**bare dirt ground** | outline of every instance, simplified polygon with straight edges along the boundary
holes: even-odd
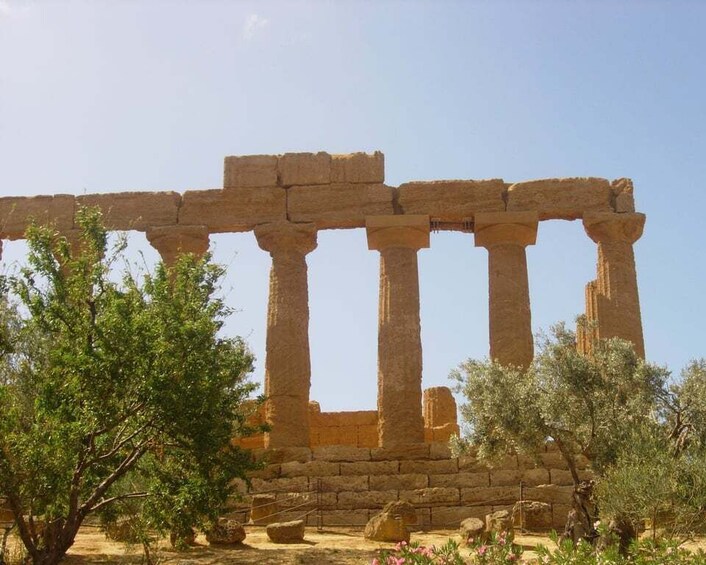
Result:
[[[197,545],[185,551],[177,551],[171,548],[166,540],[159,543],[153,553],[153,562],[162,565],[210,565],[223,564],[264,565],[295,564],[300,565],[347,565],[370,564],[380,549],[391,549],[395,544],[372,542],[364,539],[362,528],[329,528],[319,533],[315,528],[307,528],[305,543],[280,545],[270,542],[263,528],[247,526],[247,539],[241,545],[215,547],[209,545],[203,536],[197,537]],[[96,564],[135,565],[144,563],[142,548],[108,540],[97,527],[84,527],[64,562],[71,565]],[[413,532],[411,540],[428,546],[443,545],[450,538],[461,543],[461,539],[457,530],[442,530],[431,532]],[[515,543],[524,546],[523,563],[533,563],[535,556],[532,549],[538,545],[554,546],[548,537],[534,535],[515,536]],[[698,547],[706,549],[706,539],[686,544],[692,550]],[[470,551],[462,547],[462,556],[467,557]]]
[[[167,541],[160,542],[153,556],[155,562],[166,565],[185,565],[189,564],[204,565],[227,564],[262,565],[296,564],[301,565],[349,565],[369,564],[381,549],[391,549],[395,544],[372,542],[364,539],[362,529],[344,528],[328,528],[319,533],[315,528],[307,528],[305,543],[283,545],[270,542],[263,528],[247,527],[247,538],[242,545],[214,547],[208,544],[203,536],[198,537],[196,546],[181,552],[173,550]],[[98,528],[86,527],[81,530],[65,562],[72,565],[87,564],[106,564],[133,565],[143,563],[142,548],[108,540]],[[414,532],[410,541],[417,541],[424,545],[443,545],[450,538],[461,541],[457,530]],[[516,537],[517,542],[528,548],[540,543],[551,543],[548,539],[535,536]],[[465,557],[469,550],[463,549],[462,553]]]

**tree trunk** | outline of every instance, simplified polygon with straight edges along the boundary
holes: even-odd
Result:
[[[562,539],[570,539],[575,545],[581,540],[594,544],[598,537],[598,534],[594,525],[597,518],[597,509],[593,497],[593,489],[594,485],[593,481],[583,481],[574,485],[572,508],[568,515],[566,524]]]

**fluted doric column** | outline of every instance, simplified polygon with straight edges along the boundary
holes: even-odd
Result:
[[[380,251],[379,323],[378,346],[378,418],[379,446],[384,447],[393,447],[424,442],[424,423],[422,413],[422,357],[417,253],[419,249],[429,247],[429,216],[382,216],[367,218],[366,224],[369,249]]]
[[[490,358],[504,365],[512,365],[525,368],[531,363],[534,353],[527,267],[525,246],[535,244],[538,224],[538,214],[533,212],[476,213],[474,224],[475,242],[476,247],[484,247],[488,250],[489,296],[489,322]]]
[[[209,243],[209,233],[206,226],[198,225],[175,225],[147,228],[146,235],[149,242],[159,253],[166,266],[170,267],[174,265],[179,255],[183,253],[192,253],[199,257],[203,256],[208,251]]]
[[[272,429],[265,437],[265,447],[309,447],[309,434],[308,411],[311,371],[309,345],[309,314],[307,268],[305,256],[317,247],[317,233],[314,224],[296,224],[284,222],[260,225],[254,229],[259,246],[272,256],[267,323],[265,373],[266,418]]]
[[[638,355],[644,358],[645,353],[633,245],[642,236],[645,220],[644,214],[636,213],[591,213],[584,215],[583,223],[588,236],[598,245],[597,280],[587,285],[587,318],[593,325],[592,335],[602,339],[614,337],[622,338],[632,342]]]

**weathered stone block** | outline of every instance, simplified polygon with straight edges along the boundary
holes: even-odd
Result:
[[[400,474],[396,475],[370,475],[370,490],[406,490],[427,488],[428,484],[428,476],[425,474]]]
[[[485,531],[485,522],[479,518],[469,517],[461,521],[460,528],[461,539],[465,542],[469,542],[471,540],[476,540],[482,537]]]
[[[422,214],[429,215],[432,220],[438,220],[442,222],[459,224],[467,220],[472,220],[476,212],[498,212],[506,210],[503,195],[507,185],[500,179],[490,180],[456,180],[423,182],[419,181],[402,184],[397,190],[398,197],[397,202],[403,214]]]
[[[363,153],[359,152],[350,154],[332,155],[331,168],[331,183],[384,183],[384,156],[382,152],[377,151],[372,154]]]
[[[396,461],[378,461],[374,462],[362,461],[361,462],[341,463],[340,473],[342,476],[355,475],[387,475],[397,473],[399,470],[399,463]]]
[[[457,408],[455,400],[449,388],[443,386],[426,388],[423,392],[423,411],[425,423],[425,427],[432,428],[449,424],[457,424]]]
[[[339,463],[322,461],[311,461],[306,463],[294,462],[283,463],[281,466],[281,476],[285,477],[308,476],[306,477],[317,476],[340,475],[340,468]]]
[[[448,460],[434,460],[412,461],[400,461],[400,473],[417,473],[441,475],[442,474],[458,473],[458,464],[456,459],[450,459]]]
[[[539,455],[536,457],[531,456],[522,454],[517,454],[518,468],[525,470],[529,469],[533,469],[542,463]]]
[[[485,487],[489,487],[489,476],[488,472],[472,473],[461,472],[455,474],[429,475],[430,487],[447,487],[464,488]]]
[[[276,464],[268,465],[265,467],[256,471],[252,471],[248,474],[250,478],[256,478],[266,480],[280,477],[280,465]]]
[[[452,459],[452,454],[448,443],[442,443],[434,442],[430,444],[430,459]]]
[[[458,424],[454,423],[448,423],[441,426],[437,426],[432,428],[424,428],[431,431],[431,442],[448,442],[452,436],[458,436],[460,431]]]
[[[358,441],[358,437],[357,426],[353,425],[346,425],[338,428],[339,434],[339,444],[346,445],[357,446]]]
[[[340,428],[337,426],[320,426],[315,429],[318,436],[318,443],[322,446],[326,446],[345,445],[341,440]]]
[[[121,192],[117,193],[91,194],[76,196],[76,206],[99,207],[102,213],[104,225],[107,229],[144,231],[149,227],[163,226],[176,224],[179,207],[181,203],[181,195],[176,192]],[[197,225],[201,222],[192,222]]]
[[[256,461],[260,462],[264,462],[268,464],[278,464],[295,461],[303,463],[312,460],[312,450],[306,447],[285,447],[281,448],[271,448],[252,450]]]
[[[308,505],[313,509],[317,504],[319,495],[322,499],[322,508],[325,504],[324,499],[329,502],[333,501],[335,508],[336,493],[318,493],[314,492],[314,487],[310,485],[310,491],[302,493],[300,492],[289,493],[285,492],[276,494],[279,506],[283,509],[296,509],[303,508],[303,505]],[[302,512],[306,510],[305,508]]]
[[[494,469],[489,472],[491,486],[502,486],[519,485],[522,476],[522,472],[518,470],[494,470]]]
[[[33,219],[40,225],[53,223],[59,231],[65,232],[73,228],[74,216],[75,197],[70,195],[57,195],[53,196],[15,197],[0,197],[0,238],[15,239],[22,239],[27,228]]]
[[[424,531],[429,529],[431,525],[431,508],[416,508],[417,524],[411,525],[408,524],[408,528],[409,528],[411,532],[418,531]]]
[[[500,533],[504,532],[509,533],[512,537],[512,522],[510,512],[507,510],[495,510],[491,513],[487,514],[485,518],[486,524],[486,532],[491,533]]]
[[[635,212],[634,192],[632,180],[628,178],[619,178],[621,179],[616,179],[611,182],[611,187],[614,199],[614,210],[618,213],[631,213]]]
[[[295,185],[316,185],[327,184],[331,182],[331,157],[328,153],[322,152],[317,153],[287,153],[281,156],[278,163],[279,175],[279,181],[281,186],[288,187]]]
[[[277,501],[277,495],[268,493],[266,494],[257,494],[252,496],[250,512],[250,519],[253,524],[267,524],[276,521],[279,511],[279,507]]]
[[[277,543],[296,543],[300,542],[304,539],[305,529],[305,523],[301,520],[294,520],[289,522],[280,522],[267,525],[266,530],[267,535],[272,542]]]
[[[552,452],[541,453],[540,456],[543,466],[547,468],[557,469],[568,470],[568,465],[566,461],[561,453],[557,451],[550,451]]]
[[[553,504],[558,504],[571,505],[573,497],[573,486],[542,485],[535,487],[529,487],[524,490],[524,499],[531,500]]]
[[[343,491],[338,493],[338,508],[342,509],[377,508],[381,508],[391,501],[397,500],[398,490],[372,490],[367,492],[351,491]]]
[[[616,196],[615,205],[615,211],[618,213],[630,213],[635,212],[635,206],[634,195],[631,193],[622,193]]]
[[[245,530],[239,521],[226,518],[219,518],[216,523],[206,534],[207,541],[212,545],[223,545],[240,544],[245,540],[246,536]],[[193,545],[193,541],[188,545]]]
[[[570,471],[563,469],[550,469],[549,473],[550,475],[550,480],[544,482],[539,484],[551,484],[559,486],[566,486],[573,485],[573,479]]]
[[[253,492],[257,493],[258,491],[277,492],[307,492],[309,486],[308,477],[294,477],[292,478],[281,478],[264,481],[260,479],[252,479],[251,483],[252,483]]]
[[[248,187],[262,187],[277,186],[278,181],[277,172],[277,164],[278,160],[277,156],[271,155],[250,155],[248,156],[227,156],[224,160],[224,180],[223,185],[225,189]]]
[[[611,203],[611,190],[609,182],[605,179],[588,177],[590,178],[573,178],[547,179],[515,183],[508,188],[507,201],[507,211],[537,211],[540,220],[551,219],[560,219],[573,220],[582,218],[583,214],[588,211],[609,212],[613,210]]]
[[[378,422],[378,416],[377,411],[353,411],[349,412],[351,419],[351,424],[358,426],[376,426]]]
[[[199,224],[206,225],[210,233],[249,231],[259,224],[286,221],[286,194],[283,189],[276,187],[265,187],[249,188],[245,187],[240,189],[231,191],[217,190],[200,190],[186,191],[182,198],[182,204],[178,214],[178,223],[189,224]]]
[[[430,448],[428,444],[414,444],[410,445],[390,448],[374,448],[370,450],[372,460],[400,460],[398,461],[410,460],[429,459]]]
[[[542,484],[548,484],[554,482],[550,480],[550,473],[547,469],[539,468],[533,469],[528,469],[522,472],[522,480],[525,486],[536,486]]]
[[[461,522],[466,519],[471,517],[475,518],[484,519],[485,515],[491,511],[491,506],[457,506],[445,507],[431,507],[431,525],[435,527],[458,528]]]
[[[567,522],[568,514],[572,510],[572,506],[568,505],[560,504],[552,504],[552,527],[559,531],[563,530]]]
[[[461,488],[461,502],[469,504],[482,504],[490,506],[503,503],[514,504],[520,497],[519,487],[476,487],[472,488]]]
[[[330,476],[320,478],[321,491],[324,492],[361,491],[369,491],[369,480],[368,476]]]
[[[458,504],[460,500],[459,488],[439,487],[425,488],[413,490],[401,490],[399,494],[400,500],[406,500],[416,505],[430,506],[437,505],[445,505]]]
[[[379,442],[377,426],[375,425],[367,425],[357,427],[357,443],[358,447],[363,447],[370,448],[377,447]]]
[[[313,222],[318,229],[356,228],[365,226],[365,220],[367,216],[390,215],[394,213],[392,204],[393,196],[392,188],[381,184],[333,184],[317,186],[294,186],[288,189],[287,211],[289,219],[294,222]]]
[[[367,524],[370,514],[367,510],[337,510],[335,511],[328,511],[323,514],[323,526],[363,526]]]
[[[317,460],[337,462],[346,462],[367,461],[371,461],[371,450],[366,448],[362,448],[347,446],[323,446],[313,449],[313,459]]]
[[[512,523],[515,528],[522,528],[532,531],[541,531],[550,529],[552,526],[552,509],[550,504],[533,501],[522,501],[515,504],[512,510]]]
[[[490,464],[482,462],[474,456],[470,455],[463,455],[458,458],[458,462],[459,470],[462,470],[472,472],[491,471],[514,470],[518,469],[518,464],[517,457],[513,455],[505,457]]]

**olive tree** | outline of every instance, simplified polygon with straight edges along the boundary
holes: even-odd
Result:
[[[706,519],[706,361],[702,359],[691,363],[683,370],[679,381],[663,391],[660,398],[662,413],[659,426],[637,427],[630,436],[631,441],[623,447],[614,464],[607,469],[597,486],[597,495],[601,503],[601,509],[607,515],[622,515],[636,524],[648,519],[651,523],[653,537],[659,530],[667,535],[684,537],[703,530]]]
[[[458,382],[457,388],[468,401],[459,409],[468,434],[456,445],[461,450],[470,445],[477,446],[479,457],[488,461],[511,452],[538,457],[548,440],[555,442],[570,471],[576,490],[575,500],[580,501],[581,522],[588,537],[595,537],[593,526],[595,510],[579,495],[581,482],[576,463],[578,455],[589,459],[594,473],[599,476],[615,463],[637,427],[658,425],[660,414],[659,400],[664,390],[669,373],[665,369],[645,362],[637,356],[629,342],[613,339],[595,342],[591,356],[582,355],[577,351],[575,334],[562,324],[553,327],[550,336],[540,336],[534,361],[526,370],[516,367],[507,367],[488,360],[468,360],[450,375]]]
[[[29,249],[27,264],[17,275],[3,279],[0,306],[0,493],[7,501],[29,560],[36,564],[58,563],[65,555],[85,519],[94,513],[115,517],[122,505],[137,501],[156,529],[181,531],[213,521],[231,493],[233,478],[243,477],[252,464],[248,454],[233,445],[232,438],[250,433],[242,403],[255,389],[248,379],[253,359],[243,340],[220,335],[225,316],[230,312],[216,295],[222,269],[206,260],[184,255],[171,270],[160,264],[153,273],[132,274],[127,267],[118,277],[115,270],[123,256],[124,242],[108,249],[108,238],[97,211],[83,208],[77,215],[81,236],[73,245],[50,228],[33,226],[26,233]]]

